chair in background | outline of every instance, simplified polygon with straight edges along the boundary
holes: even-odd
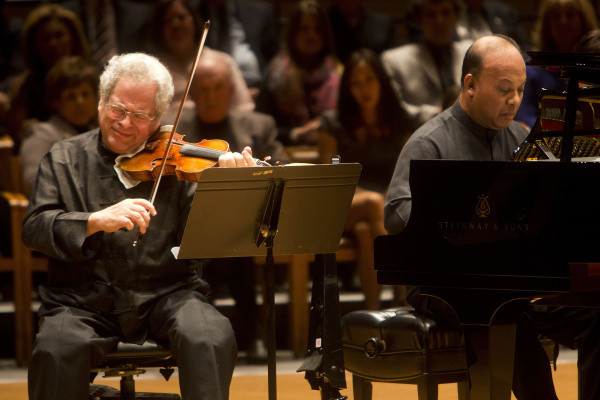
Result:
[[[26,321],[30,314],[24,301],[29,292],[23,281],[23,269],[26,255],[26,251],[21,240],[21,227],[25,214],[28,202],[27,198],[20,192],[20,171],[17,157],[13,155],[14,142],[7,136],[0,136],[0,212],[4,221],[1,225],[1,233],[4,247],[0,259],[0,272],[7,272],[12,273],[13,290],[14,294],[13,302],[14,307],[15,358],[18,365],[25,365],[27,361],[28,349],[26,326]]]

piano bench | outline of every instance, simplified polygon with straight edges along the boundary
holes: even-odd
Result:
[[[342,334],[345,368],[353,374],[353,392],[355,400],[370,400],[372,396],[372,382],[392,382],[418,385],[418,400],[436,400],[438,396],[438,384],[457,382],[458,386],[459,399],[466,399],[468,395],[468,377],[465,346],[462,331],[450,325],[435,321],[418,313],[411,307],[401,307],[392,309],[377,311],[362,310],[348,313],[342,319]]]
[[[113,352],[106,355],[102,364],[91,371],[90,376],[90,383],[93,382],[98,373],[102,372],[104,377],[121,377],[120,391],[111,387],[102,385],[90,385],[90,399],[101,400],[181,400],[179,394],[136,392],[134,377],[146,372],[146,368],[159,368],[161,375],[168,381],[177,365],[168,347],[164,347],[148,339],[144,344],[140,345],[129,343],[119,342],[117,349]]]

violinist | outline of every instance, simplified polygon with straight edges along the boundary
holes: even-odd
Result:
[[[238,348],[230,322],[205,300],[208,286],[200,277],[194,265],[189,260],[175,260],[170,250],[180,242],[196,184],[179,180],[173,175],[164,176],[153,203],[148,201],[153,181],[127,182],[117,173],[119,156],[136,153],[159,128],[160,119],[173,97],[173,82],[168,70],[155,58],[139,52],[112,57],[100,78],[99,103],[99,128],[60,142],[42,159],[23,226],[23,239],[27,246],[49,255],[48,282],[40,287],[41,306],[39,312],[41,324],[35,343],[29,370],[29,398],[33,400],[46,399],[83,399],[88,397],[90,369],[102,362],[104,355],[113,350],[119,341],[141,343],[148,338],[169,344],[175,358],[178,362],[180,387],[183,399],[227,399]],[[239,153],[228,153],[219,159],[219,167],[255,166],[249,147]],[[136,247],[132,246],[139,230],[142,235]]]

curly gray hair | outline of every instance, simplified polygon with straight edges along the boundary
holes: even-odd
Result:
[[[155,106],[158,117],[163,114],[171,103],[174,93],[174,88],[172,76],[164,65],[156,58],[147,54],[141,53],[129,53],[127,54],[113,56],[109,61],[104,71],[100,77],[99,94],[99,98],[102,103],[106,103],[120,78],[127,77],[142,82],[153,81],[158,88],[155,99]]]

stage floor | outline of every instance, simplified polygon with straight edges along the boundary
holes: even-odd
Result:
[[[320,392],[311,390],[303,374],[295,372],[303,360],[293,359],[291,351],[277,351],[277,391],[279,400],[320,400]],[[236,367],[230,391],[230,400],[266,400],[268,396],[267,366],[246,365],[241,362]],[[558,361],[557,371],[553,373],[558,398],[562,400],[577,400],[577,385],[576,352],[568,349],[561,349]],[[26,386],[27,372],[25,368],[17,368],[12,360],[0,360],[0,391],[2,400],[27,400],[27,391]],[[390,399],[409,400],[417,399],[416,385],[408,385],[384,383],[374,383],[373,400],[386,400]],[[137,391],[149,391],[178,393],[178,383],[175,374],[170,381],[165,383],[159,373],[154,371],[150,371],[136,380]],[[458,398],[455,384],[445,384],[439,386],[439,400],[454,400]],[[118,387],[118,379],[98,379],[94,383]],[[347,374],[348,389],[342,391],[349,399],[353,399],[351,387],[351,375]]]

